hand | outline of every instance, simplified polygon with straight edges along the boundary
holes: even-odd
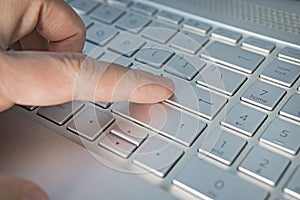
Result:
[[[73,100],[106,101],[118,101],[127,100],[138,103],[155,103],[170,97],[173,91],[174,85],[169,79],[141,71],[124,68],[115,64],[110,64],[94,60],[81,54],[85,39],[85,29],[84,25],[74,11],[62,0],[0,0],[0,10],[2,14],[0,20],[0,111],[6,110],[15,104],[43,106],[57,104]],[[21,199],[25,197],[30,197],[40,199],[47,199],[46,194],[37,186],[26,181],[10,177],[0,176],[0,199]],[[12,48],[16,51],[6,51],[7,48]]]

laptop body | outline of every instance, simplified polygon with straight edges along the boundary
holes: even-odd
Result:
[[[177,139],[166,140],[184,152],[175,163],[170,172],[162,177],[155,170],[141,167],[144,164],[127,162],[117,154],[94,143],[98,143],[104,133],[109,132],[110,128],[117,121],[120,125],[124,121],[128,123],[149,135],[159,132],[133,120],[127,118],[115,112],[114,117],[115,121],[104,128],[103,132],[91,142],[67,130],[70,120],[60,127],[39,114],[39,110],[29,111],[20,106],[16,106],[8,111],[1,113],[0,118],[1,135],[0,168],[1,173],[21,177],[32,181],[40,185],[47,193],[51,199],[137,199],[141,198],[158,199],[204,199],[213,198],[226,199],[226,195],[219,197],[201,191],[197,193],[195,188],[191,189],[186,187],[178,176],[182,173],[187,163],[194,162],[194,157],[199,160],[203,155],[198,149],[202,144],[201,137],[202,133],[189,145],[178,144]],[[243,34],[243,39],[248,35],[276,43],[276,53],[273,52],[271,56],[263,54],[267,58],[276,56],[283,47],[299,48],[300,42],[299,34],[294,33],[300,28],[291,22],[291,28],[286,31],[284,26],[276,25],[276,21],[264,22],[263,18],[253,22],[250,14],[248,22],[231,14],[235,12],[238,17],[245,16],[238,10],[246,7],[245,14],[252,9],[260,9],[280,10],[289,17],[288,13],[294,13],[290,19],[299,19],[299,1],[232,1],[225,3],[221,1],[154,1],[148,2],[140,1],[156,8],[170,11],[181,10],[175,13],[182,15],[185,19],[194,18],[202,22],[229,29]],[[295,154],[291,155],[278,149],[260,142],[260,145],[275,152],[289,160],[283,176],[274,186],[265,181],[261,177],[249,176],[249,172],[238,171],[236,177],[261,189],[257,193],[262,194],[261,198],[272,199],[280,198],[292,199],[296,197],[287,192],[282,192],[299,165],[298,149]],[[299,94],[299,75],[291,86],[286,88],[287,92],[275,108],[279,111],[294,93]],[[241,136],[247,143],[248,147],[243,147],[240,154],[241,158],[234,161],[234,166],[240,167],[251,149],[248,144],[254,143],[250,137]],[[255,135],[258,141],[277,113],[267,112],[266,124],[261,127]],[[234,167],[219,162],[207,157],[209,163],[231,173]],[[208,120],[208,125],[204,131],[211,132],[220,124],[209,122],[214,120]],[[287,121],[299,128],[299,121],[283,116],[283,121]],[[224,8],[232,8],[229,14],[211,12],[215,10],[221,13]],[[243,94],[254,81],[250,77],[250,83],[238,94]],[[297,56],[290,62],[299,67]],[[217,189],[223,187],[221,182],[216,182]],[[92,107],[93,103],[85,103],[84,107]],[[84,109],[73,115],[83,113]],[[249,190],[250,199],[253,193]],[[166,136],[158,134],[158,138]],[[235,97],[235,103],[240,100]],[[248,167],[241,167],[244,171]],[[231,191],[236,194],[240,191]]]

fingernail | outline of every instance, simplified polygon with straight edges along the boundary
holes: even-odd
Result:
[[[36,189],[32,189],[28,191],[23,199],[24,200],[46,200],[48,199],[46,195],[42,190],[35,188]]]

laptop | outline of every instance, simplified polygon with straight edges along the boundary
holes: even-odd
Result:
[[[87,29],[87,36],[83,53],[96,59],[117,63],[129,68],[135,68],[171,78],[175,84],[175,92],[171,98],[160,103],[143,105],[124,102],[113,103],[101,102],[83,102],[77,101],[46,107],[16,105],[11,109],[0,114],[0,174],[16,176],[29,180],[41,186],[51,199],[231,199],[300,199],[300,8],[300,1],[292,0],[231,0],[227,1],[217,0],[110,0],[104,1],[70,0],[66,2],[82,17]]]

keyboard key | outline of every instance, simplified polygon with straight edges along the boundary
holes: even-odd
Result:
[[[69,3],[72,8],[80,15],[85,15],[92,11],[95,8],[99,5],[100,5],[100,4],[94,1],[78,0],[74,0]]]
[[[152,16],[157,10],[156,8],[139,2],[134,3],[131,7],[131,10],[147,15]]]
[[[300,67],[290,63],[285,62],[275,59],[266,67],[260,76],[260,77],[265,79],[282,85],[288,87],[292,87],[292,86],[300,75]]]
[[[174,36],[170,43],[170,47],[192,54],[196,54],[201,47],[208,41],[208,38],[191,32],[185,31],[183,31]]]
[[[176,25],[182,22],[184,18],[181,16],[177,14],[166,11],[160,11],[156,16],[158,20],[161,20],[169,23],[176,24]]]
[[[225,29],[221,28],[218,28],[214,30],[211,35],[212,37],[212,38],[216,39],[220,41],[224,41],[229,43],[236,44],[242,37],[243,36],[239,33],[235,32]]]
[[[29,111],[33,111],[37,108],[39,107],[37,106],[21,106],[24,108],[28,110]]]
[[[96,102],[95,104],[98,106],[102,107],[102,108],[106,109],[112,104],[108,102]]]
[[[161,66],[165,64],[165,62],[174,54],[171,52],[166,50],[160,49],[153,47],[154,48],[150,47],[151,48],[144,48],[138,52],[138,53],[136,56],[136,60],[143,63],[147,64],[156,68],[160,68]]]
[[[127,119],[131,120],[165,136],[182,144],[186,146],[190,146],[193,142],[204,129],[207,125],[205,123],[189,115],[184,113],[180,110],[174,109],[166,105],[161,103],[155,104],[130,104],[127,102],[121,102],[113,105],[113,112]]]
[[[101,23],[94,23],[87,31],[86,39],[91,42],[96,44],[102,46],[106,45],[110,40],[118,34],[118,32],[116,29]]]
[[[73,101],[75,102],[70,102],[53,106],[41,107],[38,111],[38,115],[39,115],[59,125],[63,125],[64,124],[76,113],[81,109],[85,106],[84,105],[83,103],[78,101]]]
[[[271,123],[264,132],[260,139],[261,142],[265,143],[282,150],[288,153],[295,155],[297,154],[300,148],[300,134],[299,136],[300,130],[300,126],[290,123],[279,118],[275,118]]]
[[[80,16],[81,19],[85,25],[85,26],[87,30],[90,26],[94,24],[94,21],[90,18],[86,16]]]
[[[85,110],[78,116],[68,125],[67,129],[71,131],[88,140],[93,141],[114,121],[112,115],[99,110],[91,107],[90,107]]]
[[[104,54],[104,53],[99,46],[96,45],[87,41],[86,41],[84,45],[84,47],[82,53],[86,55],[95,59],[99,58],[100,56]]]
[[[242,133],[248,136],[253,136],[262,123],[265,119],[266,118],[266,114],[254,109],[240,103],[237,103],[228,113],[224,119],[221,122],[222,125]]]
[[[174,95],[166,101],[166,102],[184,109],[195,114],[205,118],[205,119],[212,120],[217,114],[223,108],[227,101],[227,99],[219,95],[210,92],[205,90],[178,80],[173,78],[175,84],[175,88]]]
[[[214,42],[212,43],[206,47],[205,51],[200,55],[205,58],[213,61],[233,68],[247,73],[253,73],[255,70],[265,58],[264,56],[239,48],[241,47],[228,45],[218,42]]]
[[[245,140],[233,135],[233,134],[227,132],[219,129],[217,129],[211,133],[205,138],[204,143],[200,146],[199,151],[200,152],[213,158],[227,165],[231,165],[235,159],[239,154],[243,148],[246,144]]]
[[[124,11],[118,8],[106,5],[102,5],[96,9],[91,13],[91,18],[95,19],[108,24],[112,24],[115,21],[122,15],[124,14]]]
[[[126,8],[127,7],[131,4],[131,0],[108,0],[108,3],[112,5],[118,6]]]
[[[137,147],[133,144],[115,135],[110,133],[105,133],[100,139],[98,145],[99,143],[99,146],[104,148],[110,151],[123,158],[127,158],[134,152]]]
[[[191,19],[189,19],[183,23],[183,28],[199,33],[205,34],[209,31],[211,30],[212,26],[208,24],[195,20]]]
[[[153,41],[161,43],[166,43],[172,37],[176,34],[177,30],[177,28],[173,26],[168,25],[160,22],[154,21],[146,28],[142,31],[142,36]]]
[[[167,62],[165,69],[165,71],[181,78],[188,80],[192,80],[195,75],[204,67],[205,63],[204,61],[197,57],[191,57],[185,56],[175,55],[172,59]]]
[[[263,200],[267,198],[268,192],[256,186],[251,184],[244,180],[228,172],[209,163],[194,156],[189,161],[183,168],[175,178],[172,182],[174,185],[195,195],[202,199],[210,199],[219,200],[228,199],[259,200]]]
[[[283,89],[267,83],[257,80],[247,89],[247,91],[242,95],[241,99],[244,101],[254,105],[265,109],[270,111],[273,110],[278,103],[284,95],[286,91]]]
[[[286,47],[284,48],[279,52],[278,57],[281,58],[297,62],[300,62],[300,49],[290,48],[291,47]]]
[[[210,64],[212,65],[207,66],[201,71],[199,76],[197,78],[197,84],[200,84],[212,89],[216,90],[230,96],[233,96],[240,86],[244,83],[247,78],[245,76],[235,72],[229,70],[214,64]]]
[[[289,164],[289,159],[263,148],[259,146],[254,146],[251,150],[247,155],[238,168],[240,171],[265,183],[274,186],[276,185],[280,178],[284,173]]]
[[[145,145],[137,152],[133,162],[134,163],[139,166],[151,172],[160,177],[165,177],[167,174],[183,154],[183,150],[182,150],[173,144],[169,141],[165,140],[162,138],[155,136],[154,136],[150,138],[149,139]]]
[[[287,184],[284,188],[283,191],[287,194],[297,199],[300,199],[300,170],[299,165],[294,171]]]
[[[298,93],[294,93],[285,104],[281,110],[279,111],[280,115],[290,118],[297,121],[300,121],[300,94]]]
[[[128,59],[123,56],[120,55],[112,52],[105,52],[105,53],[100,59],[101,61],[105,61],[111,63],[115,63],[121,65],[125,67],[129,67],[132,66],[133,63]]]
[[[249,49],[264,53],[269,54],[270,54],[275,47],[275,45],[274,43],[263,40],[256,38],[252,37],[248,37],[243,41],[242,46]]]
[[[137,33],[141,31],[141,29],[145,27],[146,25],[150,23],[150,20],[146,17],[133,13],[126,13],[123,17],[116,22],[115,26],[121,29],[126,30],[133,33]]]
[[[140,127],[139,126],[132,123],[130,123],[124,120],[118,120],[112,128],[110,132],[110,133],[115,135],[137,146],[140,146],[144,140],[148,137],[148,135],[145,130]]]
[[[132,35],[128,33],[125,33],[118,35],[115,39],[110,42],[108,49],[115,52],[127,57],[131,57],[132,56],[140,49],[145,45],[145,42],[143,40],[136,36]]]

